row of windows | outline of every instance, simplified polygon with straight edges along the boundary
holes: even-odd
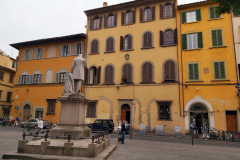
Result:
[[[167,46],[176,45],[177,43],[177,29],[173,30],[174,29],[167,29],[164,31],[160,31],[160,46]],[[130,34],[126,34],[125,36],[121,36],[120,39],[120,49],[121,51],[132,50],[134,49],[133,44],[133,36]],[[147,31],[143,33],[142,38],[142,48],[152,48],[154,47],[153,34],[151,31]],[[111,36],[106,39],[105,52],[107,53],[111,52],[115,52],[115,38]],[[93,39],[91,42],[91,54],[97,54],[99,53],[99,49],[100,43],[98,39]]]
[[[224,61],[219,61],[217,62],[213,62],[213,64],[214,70],[213,68],[214,74],[214,79],[217,80],[225,80],[227,76],[226,75],[226,66]],[[188,66],[188,77],[189,81],[199,81],[200,79],[200,63],[189,63]],[[204,70],[205,73],[208,73],[210,69],[206,68]]]
[[[43,47],[38,47],[40,48],[35,48],[33,53],[33,49],[28,49],[23,51],[22,58],[23,61],[35,59],[41,59],[45,58],[45,48]],[[58,57],[63,57],[70,56],[71,54],[71,44],[66,44],[64,45],[60,45],[59,48],[59,52]],[[80,43],[73,44],[72,56],[73,55],[77,55],[82,54],[82,42],[78,42]],[[54,46],[50,46],[48,50],[48,53],[47,58],[51,58],[56,57],[56,47]]]
[[[199,21],[201,21],[201,9],[199,9],[192,11],[182,12],[182,23],[189,23]],[[209,18],[212,19],[217,19],[221,17],[221,15],[217,14],[216,11],[217,7],[210,7],[209,10]]]
[[[12,92],[7,92],[7,97],[6,102],[11,102],[11,100]],[[1,96],[2,98],[3,91],[4,90],[0,90],[0,101],[2,101]]]
[[[4,81],[4,73],[5,75],[4,71],[0,71],[0,80],[3,81]],[[13,83],[14,75],[10,74],[9,81],[9,83]]]
[[[201,32],[197,32],[195,33],[183,34],[182,37],[182,44],[183,50],[190,49],[194,49],[203,48],[203,33]],[[223,30],[221,29],[214,29],[212,30],[210,35],[212,40],[212,47],[219,47],[224,45],[223,40]]]
[[[163,81],[169,81],[169,82],[178,80],[177,79],[177,69],[176,62],[172,60],[169,60],[163,63]],[[141,69],[141,83],[154,83],[154,65],[153,63],[149,61],[142,64]],[[93,66],[84,72],[86,72],[85,82],[88,84],[92,84],[92,85],[96,84],[100,84],[101,69],[101,65],[100,67]],[[132,64],[131,63],[127,63],[122,66],[122,70],[121,83],[133,83],[133,79],[134,69]],[[111,64],[104,67],[104,84],[114,84],[115,78],[115,69],[114,65]]]
[[[155,5],[153,6],[148,6],[144,8],[145,9],[140,8],[140,22],[146,22],[155,20]],[[173,4],[169,3],[168,3],[164,5],[161,4],[160,7],[160,18],[170,18],[175,16],[175,1]],[[121,13],[121,24],[124,25],[130,25],[135,23],[136,15],[136,9],[132,10],[128,10],[124,12]],[[104,28],[109,28],[116,27],[117,25],[117,13],[111,13],[107,15],[104,15]],[[95,17],[90,19],[90,30],[97,30],[102,28],[102,16],[95,16]]]

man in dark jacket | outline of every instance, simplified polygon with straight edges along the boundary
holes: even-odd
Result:
[[[126,130],[125,125],[125,120],[123,120],[121,128],[122,136],[121,144],[126,144],[124,142],[125,138],[125,134]]]

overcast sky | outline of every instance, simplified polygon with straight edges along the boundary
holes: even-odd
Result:
[[[85,33],[86,17],[83,11],[91,9],[96,8],[102,7],[104,1],[111,5],[126,2],[132,0],[110,0],[112,1],[104,0],[0,0],[0,49],[4,51],[7,54],[14,58],[18,55],[18,50],[12,48],[9,44],[33,40],[67,35],[81,33]],[[196,2],[196,0],[178,0],[178,4],[185,4],[187,3]]]

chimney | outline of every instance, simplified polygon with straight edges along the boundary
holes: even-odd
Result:
[[[103,2],[103,7],[107,7],[108,6],[107,2]]]

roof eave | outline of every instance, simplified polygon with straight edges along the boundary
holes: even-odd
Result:
[[[214,4],[213,2],[205,1],[201,1],[203,2],[198,2],[186,4],[180,5],[177,7],[180,11],[181,10],[191,8],[205,5]]]

